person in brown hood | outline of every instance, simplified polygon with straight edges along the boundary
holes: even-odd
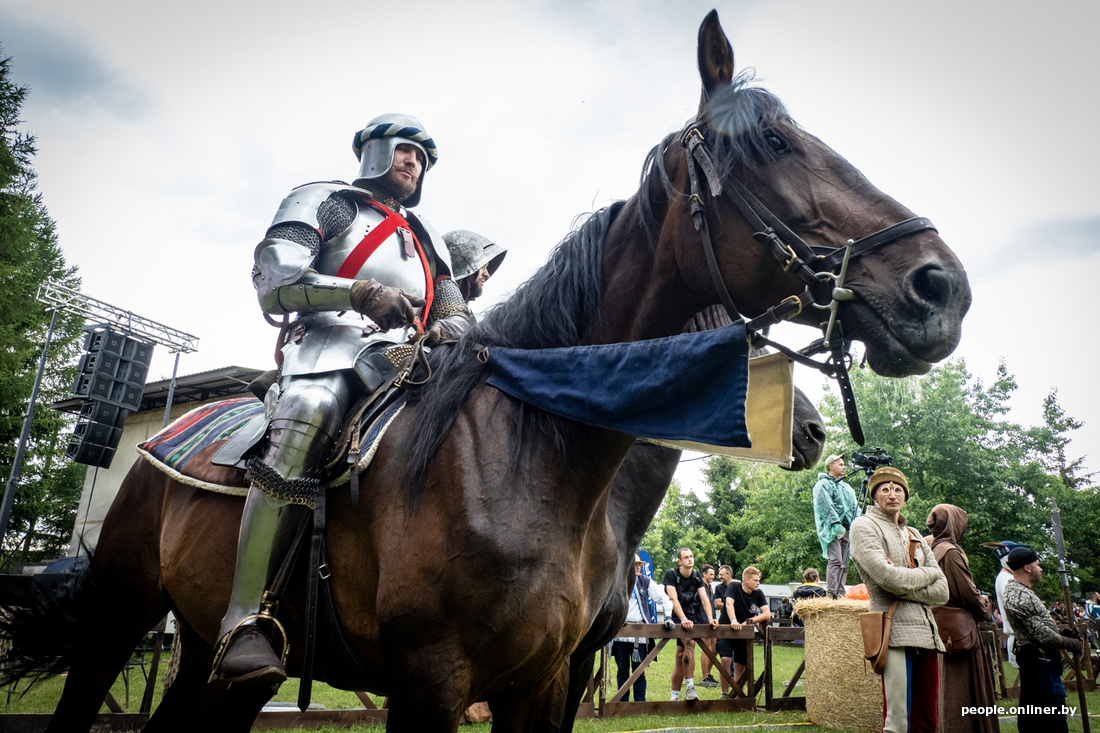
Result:
[[[968,558],[960,544],[968,526],[968,514],[958,506],[939,503],[928,515],[926,525],[932,534],[931,543],[934,556],[948,583],[949,599],[943,607],[933,609],[939,631],[947,649],[940,666],[937,733],[996,733],[1000,728],[996,715],[962,715],[963,708],[981,707],[988,708],[996,706],[994,682],[988,665],[983,657],[976,622],[990,618],[990,601],[978,591],[971,576]]]

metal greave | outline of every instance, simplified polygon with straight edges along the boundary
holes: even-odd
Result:
[[[269,444],[259,461],[270,470],[275,484],[293,485],[304,479],[319,480],[322,465],[328,457],[344,413],[349,408],[355,376],[344,372],[335,372],[322,375],[284,378],[271,423]],[[309,509],[287,496],[276,496],[279,486],[261,488],[254,483],[249,489],[240,526],[233,589],[228,609],[221,623],[220,636],[232,631],[243,619],[259,612],[263,593],[269,587],[292,544],[297,528]]]
[[[262,493],[255,485],[248,492],[239,535],[236,565],[232,593],[227,611],[221,622],[219,638],[230,632],[246,617],[259,611],[261,598],[279,568],[294,538],[297,528],[309,510],[305,507],[277,500]]]

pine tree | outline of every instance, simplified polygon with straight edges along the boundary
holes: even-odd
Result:
[[[51,315],[35,297],[40,285],[48,279],[79,290],[76,268],[67,266],[56,236],[55,226],[44,205],[31,162],[37,150],[34,136],[20,130],[19,112],[29,89],[13,82],[11,60],[0,53],[0,376],[0,471],[6,484],[11,472]],[[75,315],[61,313],[58,318],[38,398],[7,535],[3,539],[1,566],[9,566],[17,551],[22,562],[53,558],[64,549],[71,533],[84,472],[82,465],[70,464],[62,458],[72,419],[48,408],[51,401],[68,397],[74,374],[82,320]]]

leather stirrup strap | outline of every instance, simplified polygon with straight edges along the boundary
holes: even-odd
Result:
[[[321,568],[322,543],[324,538],[325,518],[325,491],[323,487],[317,494],[313,516],[313,528],[311,540],[309,560],[307,567],[307,593],[305,615],[305,642],[303,650],[303,664],[300,680],[300,687],[298,699],[298,707],[303,713],[310,705],[318,608],[318,595],[319,583],[323,572],[327,573],[327,567]]]
[[[281,598],[285,589],[294,565],[302,546],[308,524],[306,516],[303,512],[289,550],[285,556],[268,590],[276,598]]]

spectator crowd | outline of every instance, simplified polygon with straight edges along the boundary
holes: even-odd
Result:
[[[969,559],[961,545],[969,524],[967,511],[948,503],[934,506],[919,531],[902,512],[911,495],[906,475],[889,465],[868,472],[869,505],[860,510],[854,490],[846,483],[844,455],[830,455],[812,490],[815,527],[827,576],[823,578],[815,566],[804,569],[801,585],[768,598],[761,588],[762,572],[751,564],[738,573],[728,564],[698,564],[691,547],[678,548],[674,567],[664,572],[659,583],[647,579],[649,567],[636,557],[638,580],[632,593],[628,622],[666,622],[666,628],[702,626],[762,629],[770,623],[801,626],[797,606],[802,600],[846,598],[848,565],[853,561],[865,586],[871,612],[884,612],[891,618],[883,677],[883,731],[998,732],[998,715],[967,715],[967,709],[998,709],[991,650],[979,640],[978,623],[988,621],[1002,628],[1006,641],[1002,648],[1009,664],[1020,672],[1019,731],[1066,731],[1064,659],[1078,659],[1086,649],[1099,650],[1095,626],[1100,619],[1100,592],[1094,591],[1067,610],[1060,599],[1044,605],[1035,591],[1043,570],[1036,552],[1026,544],[1009,541],[986,543],[1003,565],[992,590],[980,591],[969,571]],[[671,681],[671,700],[698,700],[697,687],[721,688],[721,700],[745,693],[749,639],[678,639]],[[613,642],[620,688],[653,647],[652,640],[625,638]],[[632,685],[636,701],[645,700],[645,674]],[[717,658],[721,669],[714,670],[710,656]]]

